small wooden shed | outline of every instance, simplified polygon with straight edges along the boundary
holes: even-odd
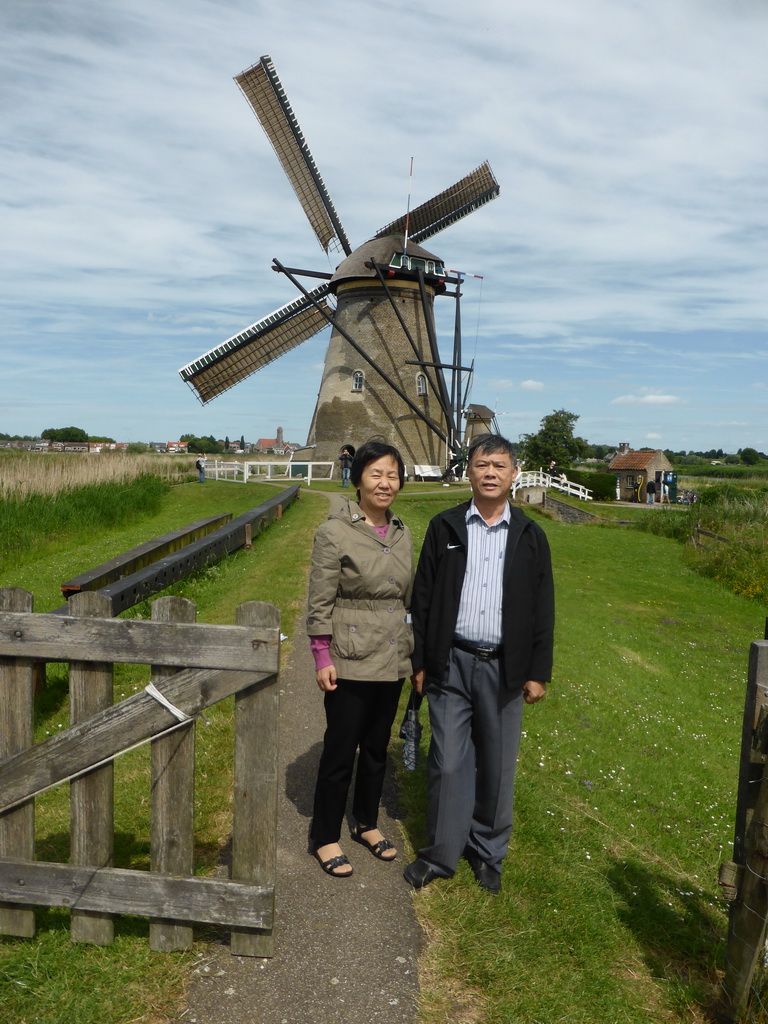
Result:
[[[617,500],[646,502],[647,498],[647,485],[649,480],[653,480],[656,485],[657,501],[660,498],[662,482],[668,482],[673,471],[672,465],[662,450],[633,450],[625,449],[617,452],[608,466],[608,472],[614,473],[617,478]]]

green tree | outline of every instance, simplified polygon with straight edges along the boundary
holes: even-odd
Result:
[[[747,447],[741,449],[738,453],[743,464],[750,465],[756,465],[760,460],[760,454],[754,447]]]
[[[48,428],[42,431],[41,438],[53,441],[58,441],[65,442],[69,441],[82,442],[87,442],[89,439],[87,432],[81,428],[71,426],[60,428]]]
[[[539,432],[523,434],[520,455],[529,469],[541,468],[546,469],[553,460],[561,471],[568,469],[574,461],[584,456],[588,448],[587,442],[573,433],[579,415],[561,409],[552,412],[541,420]]]
[[[219,454],[222,450],[221,446],[213,436],[203,437],[199,437],[190,433],[181,435],[180,440],[188,442],[188,450],[190,453]]]

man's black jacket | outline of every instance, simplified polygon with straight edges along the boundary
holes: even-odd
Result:
[[[502,614],[504,679],[509,689],[519,689],[527,680],[550,681],[552,666],[554,619],[554,594],[549,547],[543,530],[519,510],[512,506],[504,564]],[[467,503],[436,515],[429,524],[416,573],[411,604],[415,645],[412,657],[413,671],[426,670],[426,686],[439,686],[442,682],[453,638],[467,562]]]

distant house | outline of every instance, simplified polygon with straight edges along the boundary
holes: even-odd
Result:
[[[647,483],[652,478],[657,485],[657,494],[660,494],[660,485],[664,475],[673,471],[673,467],[662,450],[646,450],[634,451],[623,445],[607,466],[607,471],[615,474],[617,478],[617,499],[625,501],[645,501],[647,497]]]
[[[277,427],[277,435],[275,439],[259,438],[253,446],[253,450],[259,452],[272,452],[280,455],[285,454],[288,448],[283,438],[283,427]]]
[[[254,450],[262,453],[272,451],[275,447],[277,443],[276,439],[259,438],[254,445]]]

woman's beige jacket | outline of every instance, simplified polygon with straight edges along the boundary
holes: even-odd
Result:
[[[410,675],[413,638],[409,612],[414,569],[412,540],[409,529],[395,516],[391,516],[386,536],[383,540],[366,522],[359,506],[351,500],[346,500],[315,533],[308,598],[307,632],[309,636],[331,635],[331,656],[340,679],[374,681],[394,681]]]

